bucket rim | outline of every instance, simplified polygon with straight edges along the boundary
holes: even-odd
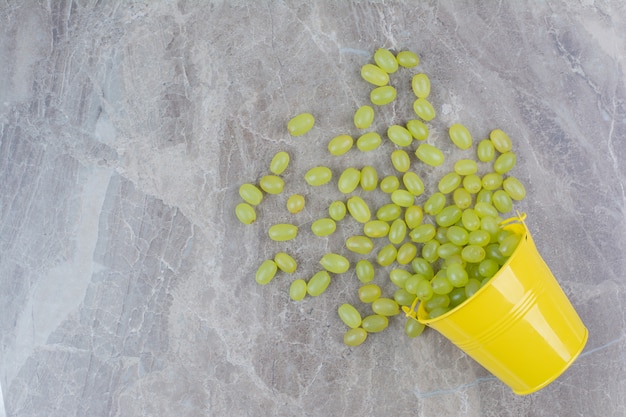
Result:
[[[424,317],[427,315],[424,307],[420,301],[416,316],[416,320],[421,324],[428,325],[447,319],[453,315],[457,315],[463,308],[476,301],[481,293],[486,292],[488,287],[492,286],[494,282],[502,276],[501,271],[510,264],[521,247],[519,244],[514,251],[503,265],[499,269],[497,273],[483,286],[481,286],[477,292],[457,306],[445,313],[432,319]],[[500,223],[500,227],[505,230],[507,226],[520,225],[523,227],[523,232],[520,238],[527,241],[530,236],[529,229],[524,221],[526,217],[525,213],[518,213],[518,215],[504,220]]]

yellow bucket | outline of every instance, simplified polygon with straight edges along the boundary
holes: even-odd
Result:
[[[518,395],[525,395],[537,391],[551,383],[571,365],[582,351],[588,338],[588,331],[579,317],[548,267],[541,257],[523,220],[525,216],[518,213],[518,217],[504,221],[502,227],[522,236],[518,247],[494,277],[470,298],[450,311],[438,317],[429,319],[422,303],[417,312],[418,321],[438,331],[508,386]]]

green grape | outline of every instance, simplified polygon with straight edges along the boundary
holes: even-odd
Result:
[[[469,149],[472,144],[472,138],[470,133],[466,127],[462,125],[457,123],[452,125],[449,129],[449,136],[453,143],[459,148],[463,150]]]
[[[347,204],[347,209],[350,214],[357,222],[361,223],[365,223],[370,220],[371,215],[370,210],[366,202],[360,197],[356,196],[353,196],[348,199]]]
[[[364,303],[371,303],[380,297],[382,293],[380,287],[375,284],[368,284],[361,286],[358,290],[358,296],[360,300]]]
[[[387,85],[389,82],[389,75],[383,70],[379,67],[375,65],[371,64],[366,64],[361,67],[361,75],[363,79],[369,83],[379,87]]]
[[[438,187],[439,191],[444,194],[448,194],[455,190],[461,183],[462,180],[460,175],[455,172],[450,172],[442,177],[439,182]]]
[[[346,241],[346,248],[351,251],[360,254],[366,254],[370,253],[374,246],[372,240],[365,236],[350,236]]]
[[[263,194],[261,190],[252,184],[247,183],[241,185],[239,189],[239,194],[243,200],[247,203],[251,205],[256,205],[260,204],[263,198]]]
[[[339,156],[344,154],[352,148],[354,140],[351,136],[345,134],[334,137],[328,144],[328,151],[332,154],[330,155]]]
[[[409,263],[414,259],[417,254],[417,247],[413,244],[409,242],[405,242],[407,243],[402,244],[398,250],[397,257],[397,262],[402,265],[405,265]]]
[[[425,243],[429,241],[435,237],[436,233],[436,229],[434,225],[426,223],[420,225],[415,228],[409,233],[410,239],[414,242],[421,243]]]
[[[371,220],[364,224],[363,231],[365,235],[369,237],[376,238],[384,237],[388,235],[390,229],[390,225],[386,221],[380,220]]]
[[[273,174],[278,175],[282,174],[288,166],[290,159],[289,155],[286,151],[277,152],[271,161],[270,166],[270,170]]]
[[[393,203],[389,203],[382,206],[377,210],[376,217],[380,220],[387,222],[392,221],[400,217],[402,211],[401,207]]]
[[[377,314],[367,316],[363,319],[362,324],[363,329],[370,333],[376,333],[380,332],[384,330],[388,327],[389,322],[387,317]]]
[[[412,79],[412,89],[416,97],[425,99],[429,96],[430,92],[431,85],[429,77],[426,74],[420,73],[414,75]]]
[[[276,263],[272,260],[265,260],[259,267],[256,272],[255,279],[257,283],[261,285],[265,285],[269,283],[273,279],[277,272],[278,267]]]
[[[480,281],[474,278],[470,279],[465,287],[465,294],[468,299],[472,296],[480,289],[481,285]]]
[[[475,174],[471,174],[464,177],[462,182],[465,190],[472,194],[477,194],[481,190],[482,186],[482,182],[480,178]]]
[[[388,321],[387,317],[377,314],[371,315],[364,318],[362,324],[362,328],[368,333],[376,333],[380,332],[384,330],[388,327]]]
[[[406,237],[407,229],[406,223],[401,219],[397,219],[392,222],[390,227],[388,237],[390,242],[396,245],[400,244]]]
[[[391,243],[385,246],[378,252],[377,259],[378,264],[384,267],[389,265],[395,261],[397,256],[397,249]]]
[[[392,164],[397,171],[401,172],[405,172],[409,170],[411,162],[409,156],[407,152],[403,150],[394,150],[391,155]]]
[[[366,129],[370,127],[373,122],[374,118],[374,111],[372,107],[367,105],[362,106],[355,112],[354,119],[354,123],[356,128],[361,129]]]
[[[289,293],[292,300],[297,301],[304,299],[307,293],[307,282],[302,279],[297,279],[291,282]]]
[[[521,235],[511,234],[504,239],[500,244],[499,249],[503,256],[507,257],[511,256],[517,247],[521,239]]]
[[[362,328],[358,328],[354,329],[349,329],[344,335],[344,344],[348,346],[355,347],[361,345],[366,340],[367,336],[367,332]]]
[[[311,296],[318,296],[322,294],[326,290],[330,283],[330,276],[327,271],[319,271],[310,279],[307,285],[307,293]]]
[[[469,208],[464,210],[462,216],[461,220],[464,228],[471,232],[479,229],[481,225],[481,220],[473,209]]]
[[[447,229],[447,233],[446,235],[450,242],[458,246],[463,246],[467,244],[469,240],[469,233],[465,228],[458,226],[453,225]]]
[[[389,275],[390,281],[394,283],[397,287],[402,288],[404,288],[405,281],[413,275],[408,271],[403,269],[393,269],[390,273]]]
[[[506,133],[499,129],[494,129],[490,134],[490,139],[493,144],[494,148],[499,152],[503,154],[511,150],[512,148],[512,144],[510,139]]]
[[[406,320],[405,329],[405,334],[410,338],[415,338],[422,334],[425,328],[425,325],[412,318],[410,318]]]
[[[476,245],[467,245],[462,249],[461,254],[462,258],[467,262],[476,263],[480,262],[486,257],[486,253],[484,248]]]
[[[275,224],[269,228],[268,234],[271,239],[275,241],[286,241],[294,239],[297,235],[298,231],[298,227],[294,225],[290,224]]]
[[[492,204],[493,200],[493,191],[489,190],[483,189],[477,194],[476,198],[476,202],[482,202],[490,204]]]
[[[410,51],[402,51],[397,54],[396,58],[399,65],[408,68],[416,67],[419,63],[419,57],[414,53]]]
[[[302,113],[290,119],[287,125],[287,129],[292,136],[299,136],[303,135],[309,131],[314,125],[315,120],[313,115],[309,113]]]
[[[482,186],[484,189],[492,191],[497,189],[501,186],[503,182],[503,178],[501,174],[494,172],[490,172],[492,173],[485,174],[482,179]]]
[[[464,188],[456,188],[453,193],[453,201],[456,206],[463,210],[469,208],[472,204],[472,195]]]
[[[416,289],[416,294],[417,298],[421,301],[427,301],[432,298],[434,294],[430,280],[424,279],[418,282]]]
[[[370,94],[370,101],[375,105],[379,106],[383,106],[388,104],[392,102],[396,98],[397,92],[395,88],[387,85],[387,86],[378,87],[372,90]]]
[[[398,66],[398,62],[395,56],[387,49],[380,48],[375,51],[374,56],[374,60],[379,67],[389,74],[397,72]]]
[[[500,244],[498,243],[494,243],[490,244],[485,248],[488,259],[492,259],[498,263],[500,265],[502,265],[507,261],[508,257],[504,256],[500,251]]]
[[[411,294],[403,288],[399,288],[394,294],[394,300],[399,304],[397,305],[410,307],[415,299],[417,297],[413,294]]]
[[[439,192],[435,192],[430,196],[424,204],[423,209],[426,214],[433,215],[437,215],[444,207],[446,203],[446,196]]]
[[[458,208],[458,207],[454,205],[450,205],[442,209],[436,216],[436,220],[437,224],[444,227],[448,227],[453,225],[459,221],[462,217],[462,210]]]
[[[407,172],[402,176],[403,183],[408,191],[415,196],[418,196],[424,193],[425,188],[422,181],[416,173],[412,172]]]
[[[497,210],[501,213],[506,213],[512,210],[512,202],[511,198],[507,192],[503,190],[498,190],[493,193],[493,204]]]
[[[446,259],[450,257],[458,254],[461,252],[461,248],[451,242],[447,242],[445,243],[441,243],[437,250],[437,255],[442,259]]]
[[[496,242],[498,233],[500,231],[499,224],[498,220],[491,216],[486,216],[481,219],[481,227],[480,225],[481,230],[487,231],[491,237],[491,241]]]
[[[498,271],[500,267],[497,261],[491,258],[487,258],[480,262],[479,267],[478,265],[478,270],[481,276],[485,278],[489,278],[495,275]]]
[[[363,259],[358,261],[355,267],[355,271],[358,278],[361,282],[366,283],[370,282],[374,279],[375,271],[373,266],[371,262],[365,259]]]
[[[288,254],[284,252],[279,252],[274,256],[274,261],[279,269],[284,272],[289,273],[294,273],[297,268],[297,263],[293,257]]]
[[[434,272],[430,263],[422,258],[415,258],[411,263],[413,269],[415,273],[420,275],[429,280],[434,276]]]
[[[449,295],[450,299],[450,307],[454,308],[464,302],[467,298],[466,294],[465,293],[465,289],[464,287],[462,288],[455,288],[451,291]]]
[[[475,230],[469,233],[468,244],[484,247],[489,244],[491,239],[491,234],[484,230]]]
[[[412,230],[421,224],[423,220],[423,211],[421,207],[416,205],[411,206],[406,208],[405,213],[405,222],[408,228]]]
[[[478,266],[479,266],[479,263],[466,263],[466,270],[468,274],[469,279],[482,280],[483,278],[480,274]]]
[[[336,274],[340,274],[345,273],[349,269],[350,263],[347,258],[341,255],[333,253],[327,253],[321,258],[320,263],[325,269]]]
[[[361,315],[355,307],[347,303],[343,303],[338,309],[338,314],[341,320],[349,327],[353,329],[357,328],[361,325],[362,321]]]
[[[286,205],[287,209],[290,213],[294,214],[298,213],[304,209],[305,203],[305,197],[299,194],[292,194],[288,199]]]
[[[450,303],[450,297],[446,294],[435,294],[428,300],[424,300],[424,306],[427,311],[431,311],[436,308],[443,308],[448,307]]]
[[[375,190],[378,184],[378,175],[375,168],[371,166],[364,166],[361,170],[361,177],[360,184],[361,188],[365,191],[371,191]]]
[[[436,112],[431,103],[424,98],[419,98],[414,101],[413,108],[416,115],[425,121],[431,121],[436,116]]]
[[[446,270],[446,275],[449,281],[453,286],[458,288],[463,287],[468,283],[469,279],[468,274],[462,264],[455,263],[448,266]]]
[[[336,231],[336,225],[335,221],[329,218],[322,218],[312,222],[311,229],[314,235],[321,237],[330,235]]]
[[[526,192],[524,185],[516,178],[511,176],[504,180],[502,185],[504,189],[510,197],[514,200],[519,201],[525,198]]]
[[[359,137],[357,140],[357,147],[360,151],[364,152],[368,152],[374,150],[378,148],[382,141],[381,137],[378,133],[374,132],[367,132]]]
[[[415,200],[415,196],[407,190],[398,189],[391,193],[391,199],[393,203],[401,207],[408,207],[414,204]]]
[[[444,307],[438,307],[440,308],[435,308],[430,311],[429,312],[429,318],[432,319],[436,318],[450,311],[450,308]]]
[[[422,257],[429,262],[434,263],[439,259],[438,253],[438,249],[440,245],[439,241],[432,239],[424,244],[422,248]]]
[[[400,184],[398,178],[395,176],[387,176],[381,181],[380,185],[381,191],[390,194],[394,191],[398,189]]]
[[[340,221],[341,220],[345,217],[347,209],[345,203],[341,201],[337,200],[338,201],[333,201],[330,205],[328,210],[330,218],[331,218],[336,221]]]
[[[437,240],[441,243],[445,243],[450,241],[447,236],[448,227],[443,227],[439,226],[441,227],[437,227],[435,238]]]
[[[316,167],[312,168],[305,174],[304,178],[307,183],[312,186],[319,186],[323,185],[327,183],[331,180],[332,176],[332,172],[329,167],[321,166]]]
[[[253,207],[246,203],[241,203],[236,206],[235,211],[237,217],[240,222],[247,225],[252,223],[257,220],[256,213]]]
[[[377,314],[384,316],[393,316],[399,314],[400,310],[397,302],[393,299],[381,297],[377,299],[372,303],[372,310]]]
[[[387,135],[390,140],[395,144],[399,146],[404,147],[408,146],[413,142],[413,138],[409,130],[402,126],[398,125],[391,125],[387,131]]]
[[[416,140],[422,141],[428,138],[429,132],[428,126],[421,121],[416,119],[412,119],[407,122],[406,128]]]
[[[464,176],[476,173],[478,169],[478,165],[474,160],[468,159],[464,159],[457,161],[454,165],[454,170],[458,175]]]
[[[361,172],[357,168],[349,167],[342,172],[338,181],[338,188],[341,193],[348,194],[354,191],[360,182]]]
[[[494,206],[488,203],[482,202],[477,202],[474,207],[474,210],[478,216],[482,218],[487,216],[494,217],[494,218],[498,216],[498,212]]]
[[[516,154],[510,151],[500,155],[496,160],[494,164],[494,171],[498,173],[503,174],[509,172],[516,164]]]
[[[460,254],[456,254],[447,258],[442,265],[441,269],[445,269],[449,266],[453,264],[458,264],[464,267],[468,264],[461,258]]]
[[[264,175],[260,180],[259,184],[262,190],[269,194],[281,194],[284,188],[284,183],[283,179],[277,176],[273,175]]]
[[[488,162],[494,159],[495,154],[495,150],[492,142],[488,139],[484,139],[479,142],[477,149],[477,156],[480,161],[484,162]]]
[[[434,146],[427,143],[423,143],[418,146],[415,152],[416,157],[428,165],[435,167],[439,166],[444,163],[445,158],[443,154],[439,149]]]
[[[405,281],[404,285],[404,289],[408,292],[413,295],[416,295],[418,283],[426,278],[418,274],[413,274]]]

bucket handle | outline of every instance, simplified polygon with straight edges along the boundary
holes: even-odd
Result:
[[[526,226],[525,221],[526,217],[526,213],[525,213],[517,211],[516,210],[517,216],[511,217],[507,219],[506,219],[499,223],[499,226],[502,227],[512,223],[520,223]]]

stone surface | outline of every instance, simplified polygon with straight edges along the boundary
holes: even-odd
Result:
[[[7,1],[0,6],[0,356],[1,415],[12,416],[390,416],[626,416],[626,216],[626,82],[626,7],[621,0],[487,2],[427,1],[343,2],[153,1]],[[344,239],[359,232],[359,224],[346,219],[329,238],[314,238],[309,223],[324,215],[328,202],[341,197],[334,185],[316,189],[306,186],[302,175],[314,165],[325,164],[338,176],[346,166],[376,165],[381,176],[395,174],[387,156],[393,146],[386,140],[378,151],[365,154],[354,149],[340,159],[328,156],[327,141],[339,133],[359,134],[351,124],[355,108],[368,103],[370,87],[358,75],[378,47],[415,50],[422,60],[418,69],[400,71],[391,77],[400,92],[396,103],[378,110],[374,131],[411,118],[410,75],[420,70],[432,77],[431,101],[437,111],[429,141],[445,149],[448,163],[440,171],[413,164],[430,190],[459,153],[450,147],[444,128],[455,122],[465,123],[477,140],[502,127],[513,139],[519,160],[514,172],[527,186],[528,198],[519,204],[542,254],[589,329],[589,340],[580,358],[553,384],[530,396],[515,396],[507,387],[433,330],[412,341],[403,336],[403,318],[393,318],[389,329],[353,349],[342,344],[344,328],[335,311],[342,302],[353,302],[366,315],[369,307],[358,304],[354,270],[334,278],[326,294],[295,303],[287,295],[292,277],[281,273],[266,287],[253,282],[258,264],[283,249],[300,262],[296,277],[308,278],[319,269],[318,260],[327,251],[345,252]],[[286,191],[280,196],[266,196],[254,225],[241,226],[234,214],[240,183],[258,181],[279,149],[289,151],[293,162],[285,173]],[[284,126],[289,117],[305,110],[317,115],[316,127],[303,138],[290,138]],[[300,225],[300,234],[293,242],[277,243],[266,238],[269,225],[290,221]],[[293,217],[283,208],[288,195],[301,191],[308,201],[305,210]],[[394,290],[382,268],[375,278],[388,296]],[[377,193],[368,200],[375,207],[387,197]]]

